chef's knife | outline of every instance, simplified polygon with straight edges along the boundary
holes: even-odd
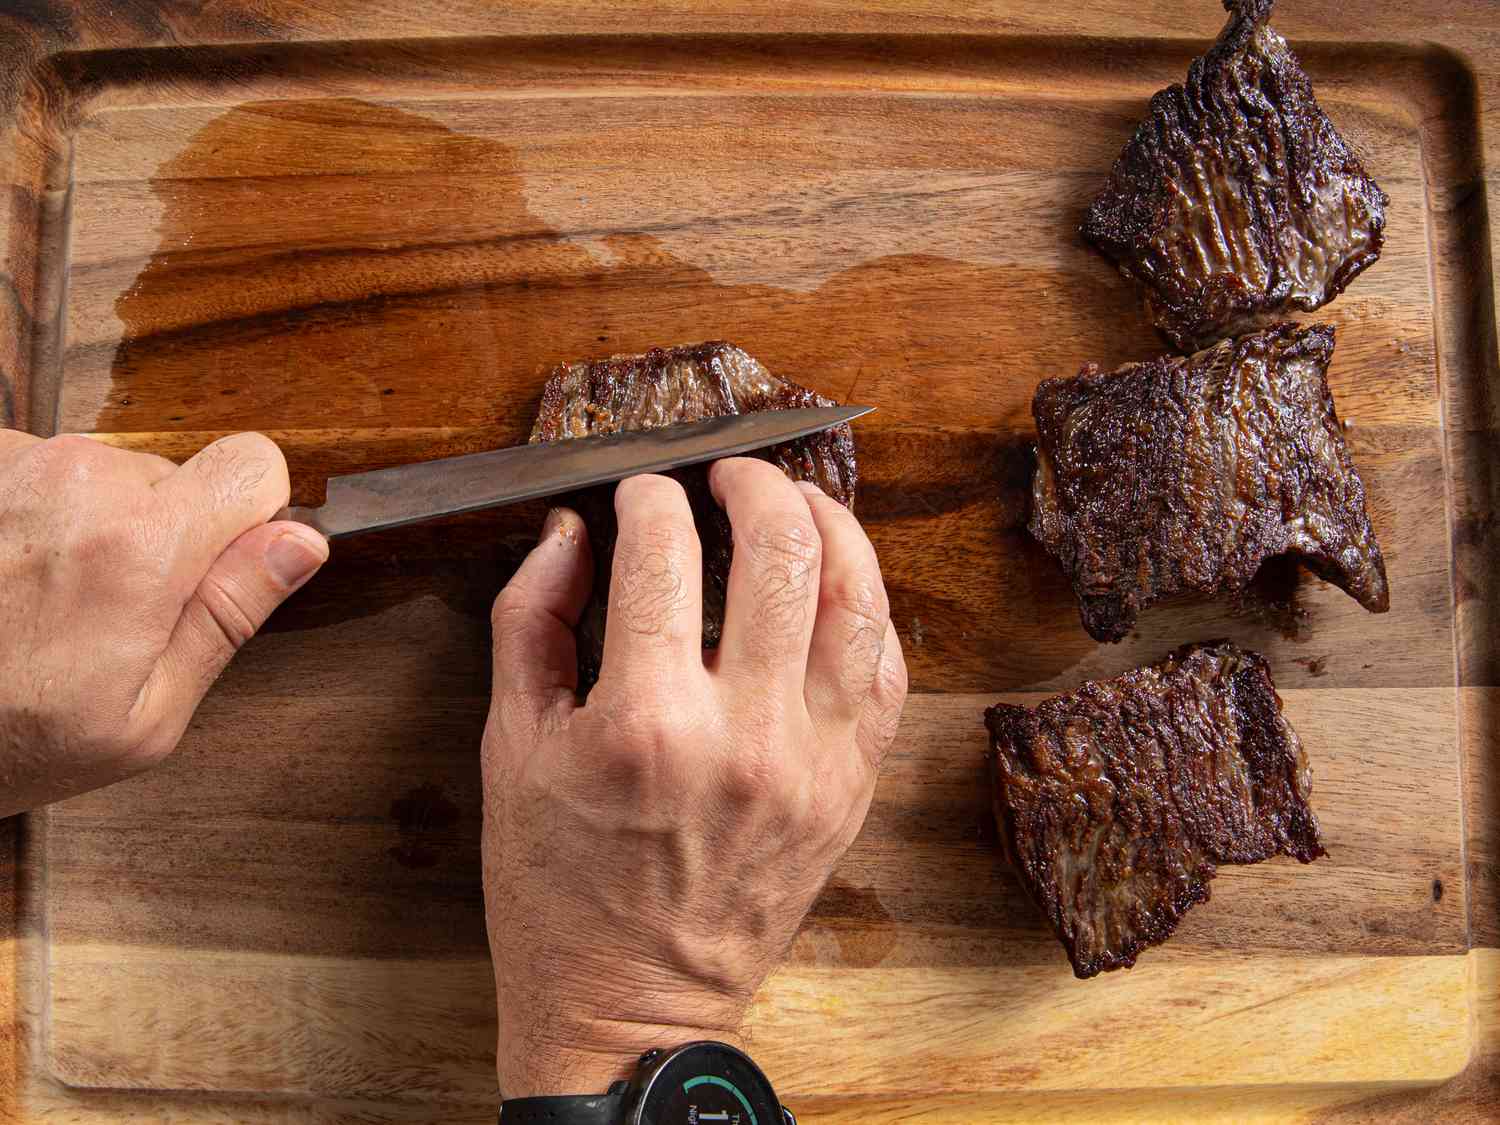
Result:
[[[302,522],[333,538],[543,497],[644,473],[651,473],[749,452],[825,430],[868,414],[872,407],[848,406],[793,409],[727,416],[657,428],[514,447],[330,478],[325,505],[317,508],[290,507],[279,517]]]

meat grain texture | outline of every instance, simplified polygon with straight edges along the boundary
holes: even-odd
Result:
[[[1266,323],[1289,309],[1314,310],[1335,298],[1354,278],[1378,259],[1384,238],[1386,196],[1315,101],[1312,86],[1286,42],[1268,24],[1273,0],[1224,0],[1231,17],[1214,47],[1191,64],[1186,84],[1170,86],[1153,97],[1149,115],[1124,148],[1102,193],[1094,200],[1081,227],[1082,236],[1116,261],[1121,273],[1144,286],[1150,319],[1181,351],[1189,351]]]
[[[1219,344],[1190,358],[1169,356],[1103,373],[1090,363],[1076,377],[1044,381],[1033,398],[1039,458],[1033,484],[1031,532],[1063,566],[1080,600],[1083,625],[1099,641],[1116,641],[1128,634],[1141,610],[1159,599],[1186,594],[1210,596],[1242,591],[1267,557],[1290,552],[1374,613],[1388,610],[1389,596],[1383,558],[1367,513],[1364,487],[1351,459],[1325,376],[1335,345],[1332,327],[1284,324]]]
[[[1191,647],[1163,661],[1046,701],[1034,709],[1000,704],[985,712],[993,753],[994,807],[1006,853],[1027,895],[1039,906],[1063,944],[1079,979],[1133,965],[1142,949],[1168,939],[1186,910],[1209,899],[1209,883],[1220,864],[1253,864],[1283,854],[1307,863],[1325,854],[1310,804],[1310,773],[1298,737],[1284,717],[1265,659],[1226,643]]]
[[[725,342],[707,342],[563,365],[549,377],[530,440],[534,443],[653,428],[731,414],[836,405],[833,401],[772,374],[743,350]],[[579,683],[584,692],[598,679],[602,659],[615,540],[614,486],[610,484],[558,499],[578,511],[587,527],[595,563],[593,591],[578,628]],[[732,532],[727,518],[708,491],[706,466],[698,464],[671,473],[686,489],[703,548],[704,647],[717,647],[722,630],[727,583],[732,554]],[[852,434],[848,424],[772,448],[759,455],[779,466],[790,479],[811,481],[837,501],[852,508],[858,477]]]

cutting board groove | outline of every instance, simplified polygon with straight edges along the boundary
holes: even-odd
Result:
[[[858,426],[862,516],[880,552],[916,692],[868,823],[750,1018],[755,1049],[820,1121],[893,1120],[911,1103],[951,1116],[1150,1106],[1136,1090],[1170,1088],[1186,1108],[1208,1088],[1298,1091],[1308,1106],[1441,1081],[1462,1070],[1474,1050],[1473,898],[1466,864],[1464,739],[1488,729],[1488,700],[1460,691],[1496,682],[1485,500],[1492,490],[1494,321],[1475,78],[1453,53],[1392,43],[1308,43],[1301,53],[1328,110],[1392,197],[1385,258],[1318,318],[1338,327],[1332,382],[1390,569],[1393,611],[1379,618],[1295,567],[1271,566],[1246,604],[1159,606],[1122,645],[1098,646],[1083,633],[1067,582],[1025,533],[1032,390],[1042,378],[1159,354],[1131,288],[1076,239],[1077,220],[1153,91],[1184,73],[1197,38],[694,34],[371,40],[78,51],[53,56],[17,104],[8,165],[13,206],[0,223],[10,285],[0,415],[181,459],[221,433],[262,428],[286,449],[298,502],[314,502],[327,475],[524,441],[546,373],[556,362],[714,337],[735,340],[779,374],[880,412]],[[439,1104],[455,1119],[487,1119],[493,1025],[479,881],[477,744],[489,690],[487,607],[541,520],[535,504],[341,542],[330,565],[234,663],[165,768],[39,817],[41,1064],[55,1082],[132,1102],[133,1090],[290,1099],[316,1120],[397,1119]],[[1224,871],[1173,941],[1130,972],[1080,984],[1000,859],[984,795],[982,708],[999,698],[1032,700],[1220,635],[1266,652],[1312,761],[1329,858]]]

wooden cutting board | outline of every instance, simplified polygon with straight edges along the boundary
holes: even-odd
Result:
[[[524,441],[548,370],[557,362],[719,337],[738,342],[779,375],[880,412],[855,428],[863,483],[857,507],[882,557],[915,693],[867,825],[750,1016],[753,1047],[792,1104],[816,1121],[1045,1119],[1292,1112],[1357,1102],[1459,1075],[1479,1048],[1495,984],[1475,966],[1473,910],[1494,908],[1473,878],[1473,762],[1491,748],[1488,514],[1494,333],[1475,77],[1456,56],[1383,38],[1346,13],[1298,48],[1323,104],[1391,197],[1385,257],[1319,318],[1339,328],[1330,378],[1391,574],[1392,612],[1377,618],[1311,575],[1274,565],[1247,604],[1154,608],[1122,645],[1098,646],[1082,631],[1067,581],[1024,532],[1032,391],[1042,378],[1159,354],[1134,293],[1074,230],[1153,90],[1178,79],[1219,23],[1217,5],[1167,6],[1144,25],[1099,3],[1084,36],[1009,29],[1005,5],[987,23],[912,37],[872,24],[765,19],[756,37],[682,11],[655,28],[606,11],[587,38],[538,6],[531,38],[477,38],[482,25],[326,27],[309,11],[176,37],[227,45],[55,54],[16,101],[7,154],[14,204],[0,226],[12,288],[0,386],[16,421],[183,459],[220,433],[261,428],[287,451],[297,503],[315,501],[327,475]],[[487,607],[541,522],[535,505],[340,542],[330,565],[240,657],[204,704],[176,757],[155,772],[32,818],[22,894],[32,952],[22,957],[28,1112],[73,1120],[494,1120],[493,1003],[480,897],[478,744],[490,685]],[[1226,869],[1174,939],[1131,971],[1081,983],[1003,864],[985,806],[981,710],[999,697],[1027,701],[1155,659],[1182,642],[1226,636],[1265,653],[1311,758],[1328,859]],[[93,47],[138,42],[98,16]]]

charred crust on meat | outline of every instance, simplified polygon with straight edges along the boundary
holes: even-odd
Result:
[[[1313,311],[1335,298],[1354,278],[1378,259],[1383,242],[1387,198],[1314,99],[1312,86],[1286,42],[1268,26],[1272,0],[1225,2],[1231,18],[1214,46],[1191,65],[1186,83],[1169,87],[1151,98],[1150,112],[1116,161],[1107,186],[1090,206],[1079,232],[1116,263],[1122,274],[1143,285],[1150,319],[1180,350],[1189,351],[1259,325],[1291,309]]]
[[[834,401],[771,373],[740,348],[719,340],[559,366],[548,379],[530,441],[536,443],[656,427],[732,414],[833,405]],[[593,590],[578,629],[579,684],[584,692],[599,678],[616,529],[612,486],[605,486],[558,499],[578,511],[588,529],[595,565]],[[715,647],[721,634],[733,540],[728,519],[709,493],[706,466],[691,466],[668,474],[684,485],[703,547],[704,646]],[[839,503],[852,508],[858,477],[852,434],[848,424],[771,448],[757,455],[777,465],[790,479],[812,481]]]
[[[1265,558],[1288,553],[1375,613],[1389,609],[1389,593],[1382,554],[1368,516],[1364,487],[1349,453],[1325,374],[1335,346],[1332,327],[1283,324],[1218,344],[1191,357],[1167,356],[1104,373],[1091,363],[1073,378],[1047,380],[1032,400],[1038,440],[1029,530],[1062,565],[1079,597],[1084,628],[1099,641],[1117,641],[1127,635],[1140,612],[1155,601],[1182,594],[1204,597],[1238,594],[1248,586]]]
[[[1020,882],[1063,944],[1079,979],[1133,965],[1141,951],[1168,938],[1187,909],[1209,899],[1209,882],[1223,864],[1253,864],[1283,854],[1307,863],[1325,854],[1310,803],[1310,774],[1299,740],[1283,716],[1267,663],[1260,655],[1219,642],[1185,648],[1161,662],[1107,681],[1091,682],[1033,708],[996,704],[984,716],[991,740],[994,809],[1005,852]]]

